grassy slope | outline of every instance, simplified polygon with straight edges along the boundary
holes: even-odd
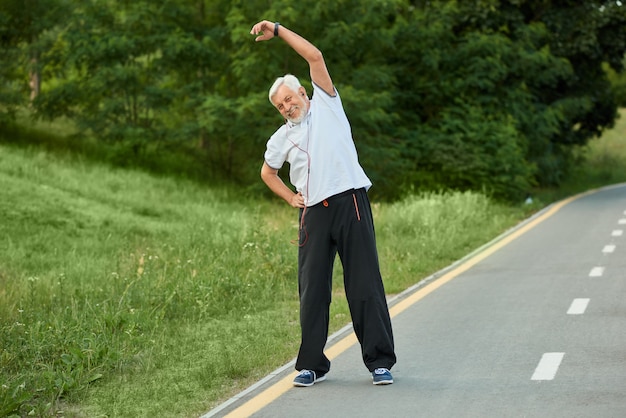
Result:
[[[261,207],[191,183],[55,157],[39,151],[1,147],[0,152],[0,238],[0,309],[2,346],[3,398],[22,399],[28,395],[37,415],[53,410],[55,397],[64,392],[72,402],[82,397],[91,380],[103,386],[117,376],[135,386],[143,375],[158,376],[159,371],[170,368],[162,387],[203,388],[204,398],[194,409],[202,409],[208,400],[221,395],[224,389],[213,377],[218,374],[237,378],[251,371],[239,360],[256,356],[250,340],[260,345],[296,332],[294,327],[279,327],[285,309],[266,311],[274,304],[293,297],[291,283],[295,266],[281,261],[292,253],[288,244],[271,251],[272,230],[262,230]],[[286,360],[288,347],[256,359],[262,366]],[[154,411],[171,409],[174,404],[160,410],[161,402],[174,402],[158,393],[142,396]],[[254,324],[259,317],[272,318],[261,331]],[[109,402],[105,393],[105,405],[115,408],[119,401]],[[177,364],[188,365],[181,377]],[[146,385],[136,385],[138,390],[147,391]],[[229,346],[222,345],[229,335]],[[251,336],[248,342],[240,336]],[[263,271],[255,271],[263,263]]]
[[[119,169],[41,151],[0,145],[0,340],[3,344],[0,359],[0,415],[15,409],[21,414],[50,415],[62,410],[66,416],[196,416],[295,356],[298,340],[295,257],[297,249],[290,243],[297,231],[294,211],[279,202],[242,201],[235,193],[212,189],[187,181]],[[480,195],[470,193],[411,197],[392,205],[375,205],[379,251],[387,292],[397,293],[491,239],[526,215],[529,208],[510,208],[496,205]],[[617,127],[590,147],[590,163],[581,166],[576,182],[567,186],[566,193],[626,180],[626,121],[620,120]],[[350,320],[338,275],[331,315],[334,331]],[[545,202],[564,192],[540,191],[538,197]]]

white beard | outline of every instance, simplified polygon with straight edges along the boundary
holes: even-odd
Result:
[[[287,118],[288,120],[289,121],[294,124],[300,124],[304,119],[306,115],[306,114],[303,110],[297,118]]]
[[[298,109],[300,112],[299,116],[295,118],[291,118],[287,117],[287,120],[294,124],[298,124],[302,122],[305,118],[308,112],[307,113],[307,109],[306,102],[302,99],[301,99],[299,104],[293,106]]]

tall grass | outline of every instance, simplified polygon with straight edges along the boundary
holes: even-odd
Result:
[[[297,248],[290,243],[297,235],[296,212],[281,202],[241,197],[236,191],[216,188],[173,177],[158,177],[141,171],[118,169],[86,158],[0,144],[0,416],[55,416],[98,417],[197,416],[295,356],[299,339],[296,269]],[[525,217],[538,206],[507,207],[477,193],[434,193],[408,197],[393,204],[373,204],[379,252],[387,293],[397,293],[475,249]],[[623,123],[610,132],[619,132],[615,137],[592,144],[580,173],[603,172],[581,176],[594,182],[621,180],[626,171],[625,130]],[[350,321],[341,282],[341,266],[336,264],[331,327],[335,331]],[[550,191],[540,191],[540,200],[548,198]],[[573,191],[590,185],[586,183],[571,186]],[[610,157],[610,164],[598,162]]]
[[[379,251],[388,293],[398,293],[434,271],[447,266],[512,226],[523,217],[523,208],[509,208],[494,202],[482,194],[466,192],[464,193],[433,193],[409,196],[398,203],[377,207]]]
[[[0,335],[2,343],[0,415],[11,413],[43,415],[55,413],[59,399],[73,402],[86,395],[85,390],[105,377],[141,374],[159,368],[179,341],[199,337],[209,342],[197,360],[204,377],[189,383],[205,386],[204,397],[213,390],[221,392],[221,380],[214,380],[214,373],[236,377],[249,372],[239,361],[247,351],[252,359],[255,346],[290,330],[272,329],[280,320],[270,321],[261,333],[257,325],[263,316],[281,315],[285,309],[275,309],[276,304],[293,299],[294,264],[287,261],[292,251],[286,236],[282,246],[273,244],[290,230],[276,231],[266,223],[267,206],[238,200],[227,191],[210,190],[193,183],[169,178],[158,178],[139,172],[112,169],[77,160],[61,160],[43,152],[2,147],[0,151],[0,182],[3,186],[0,201]],[[260,363],[274,361],[274,352],[269,351]],[[184,331],[198,329],[192,338]],[[247,341],[239,335],[254,337]],[[229,333],[233,338],[222,340]],[[152,400],[163,396],[154,394]]]

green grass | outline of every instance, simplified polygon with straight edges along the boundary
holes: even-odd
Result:
[[[296,267],[297,247],[290,243],[297,235],[296,212],[277,200],[242,198],[236,191],[206,186],[180,178],[157,176],[140,171],[115,168],[64,152],[0,145],[0,415],[99,417],[198,416],[296,356],[299,339]],[[380,260],[387,293],[395,294],[471,252],[561,194],[626,180],[626,126],[622,118],[616,127],[585,150],[590,159],[580,166],[576,181],[566,185],[565,191],[538,190],[534,206],[505,207],[477,193],[435,193],[410,197],[393,204],[374,204]],[[342,288],[341,269],[337,262],[330,327],[335,331],[351,321]]]
[[[87,388],[102,387],[119,376],[133,384],[136,375],[168,375],[186,362],[194,368],[176,371],[186,385],[201,387],[204,398],[187,407],[197,411],[224,391],[220,382],[212,377],[217,373],[235,381],[254,371],[254,364],[244,365],[245,353],[265,367],[286,359],[291,349],[267,350],[262,359],[256,356],[255,346],[264,346],[288,333],[295,339],[296,327],[279,327],[293,297],[294,267],[288,227],[278,231],[267,227],[269,204],[238,200],[228,192],[209,189],[181,180],[154,177],[140,172],[113,169],[78,160],[61,159],[40,151],[4,147],[0,148],[0,182],[3,186],[0,202],[0,293],[2,393],[0,416],[17,408],[21,414],[46,415],[60,406],[55,402],[60,398],[71,403],[87,396]],[[145,395],[146,413],[159,407],[163,395]],[[118,414],[107,409],[116,405],[104,400],[103,414],[121,416],[137,415],[131,411]],[[256,321],[273,318],[260,330]],[[195,341],[187,347],[177,345],[181,341]]]

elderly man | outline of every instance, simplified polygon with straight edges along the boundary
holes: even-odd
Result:
[[[332,275],[334,259],[338,252],[344,271],[344,284],[355,333],[361,345],[362,357],[365,365],[371,373],[375,385],[392,384],[393,380],[390,370],[396,361],[391,323],[378,261],[372,214],[367,194],[371,182],[360,165],[351,133],[351,128],[338,93],[333,83],[320,50],[302,37],[276,22],[262,21],[254,25],[250,33],[256,36],[256,41],[268,41],[275,37],[280,38],[308,62],[314,92],[310,100],[297,78],[291,75],[278,78],[270,88],[269,99],[286,121],[269,139],[260,176],[270,189],[293,207],[300,209],[300,223],[298,265],[298,277],[300,304],[301,343],[295,367],[300,372],[294,380],[294,386],[310,386],[325,379],[330,367],[330,362],[323,352],[328,336],[329,314],[332,289]],[[290,180],[297,191],[292,191],[277,174],[285,161],[290,164]]]

